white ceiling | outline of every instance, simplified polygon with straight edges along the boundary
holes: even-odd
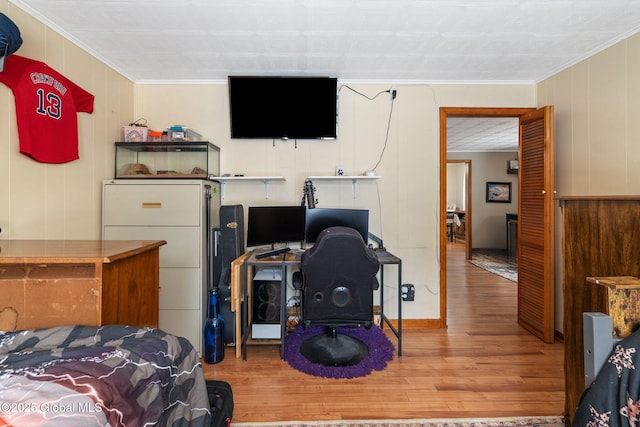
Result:
[[[345,81],[416,82],[537,82],[637,32],[640,28],[640,1],[636,0],[9,0],[76,43],[134,82],[225,81],[228,75],[330,75]]]
[[[493,152],[498,151],[517,152],[519,143],[519,125],[518,118],[509,117],[505,118],[485,118],[463,117],[447,117],[447,152],[484,152],[489,151]]]
[[[342,82],[411,83],[533,83],[538,82],[640,31],[640,1],[636,0],[9,0],[136,83],[225,82],[228,75],[324,75],[336,77]],[[447,144],[450,151],[517,151],[517,124],[508,126],[509,119],[450,119]]]

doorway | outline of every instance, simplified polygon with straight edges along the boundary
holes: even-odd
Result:
[[[450,117],[470,117],[468,118],[481,117],[487,118],[494,117],[518,117],[536,110],[531,108],[468,108],[442,107],[440,110],[440,199],[441,203],[440,214],[440,253],[446,255],[447,248],[446,221],[447,186],[447,178],[446,174],[448,158],[447,153],[447,119]],[[447,323],[447,265],[446,256],[442,256],[440,268],[440,327],[446,327]],[[472,232],[473,216],[470,199],[466,208],[465,221],[466,232],[465,235],[467,259],[471,259]],[[471,179],[469,179],[469,194],[472,194]]]
[[[472,237],[470,223],[472,214],[471,209],[472,190],[471,173],[472,161],[467,159],[457,159],[455,160],[448,160],[446,165],[447,171],[447,196],[446,200],[447,206],[447,227],[448,237],[450,242],[464,241],[465,247],[465,258],[470,259],[472,255]]]

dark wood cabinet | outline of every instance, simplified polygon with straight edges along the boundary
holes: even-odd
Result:
[[[640,276],[640,264],[637,259],[640,252],[640,197],[636,196],[610,197],[577,197],[559,198],[562,215],[562,252],[564,315],[566,402],[566,412],[571,421],[584,387],[584,348],[582,312],[607,312],[608,306],[607,291],[605,287],[588,282],[587,277],[620,276]]]

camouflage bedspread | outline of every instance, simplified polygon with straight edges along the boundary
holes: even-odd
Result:
[[[82,426],[207,426],[210,422],[210,411],[202,368],[197,354],[188,340],[168,334],[158,329],[113,325],[99,327],[71,326],[0,333],[0,425],[27,426],[39,425]]]
[[[640,425],[640,330],[617,343],[592,384],[584,391],[573,419],[572,426],[605,427],[634,427]]]

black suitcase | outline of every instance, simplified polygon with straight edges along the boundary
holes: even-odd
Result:
[[[219,380],[207,380],[206,384],[211,413],[211,427],[229,427],[231,423],[233,413],[234,405],[232,389],[228,382]]]
[[[220,207],[220,227],[217,231],[216,240],[216,245],[214,253],[214,285],[218,286],[219,292],[220,307],[225,323],[225,344],[231,344],[235,343],[235,313],[231,311],[230,295],[231,291],[230,284],[231,262],[240,256],[245,252],[244,233],[244,214],[242,205],[225,205]]]

